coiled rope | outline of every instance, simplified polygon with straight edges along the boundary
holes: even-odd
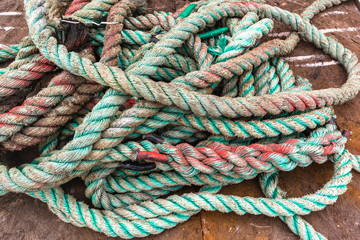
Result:
[[[184,221],[201,210],[258,214],[277,216],[303,239],[326,239],[301,217],[335,202],[339,195],[343,194],[351,178],[351,169],[359,170],[359,159],[344,148],[349,131],[340,132],[336,125],[332,106],[343,103],[355,97],[360,89],[358,58],[335,39],[326,36],[309,22],[312,17],[329,7],[340,4],[342,0],[317,0],[300,15],[258,2],[241,2],[229,0],[200,1],[190,4],[174,13],[158,12],[144,15],[144,4],[139,1],[121,0],[76,0],[65,10],[69,1],[24,0],[30,36],[23,39],[21,43],[0,50],[0,61],[14,60],[7,68],[1,70],[0,95],[3,100],[34,85],[46,74],[54,70],[63,71],[50,80],[48,86],[26,100],[20,105],[0,115],[0,146],[6,150],[18,150],[39,144],[41,155],[30,163],[25,163],[18,167],[0,166],[0,193],[21,192],[46,202],[50,209],[63,220],[80,227],[87,227],[111,236],[126,238],[141,237],[159,233]],[[339,88],[312,90],[309,80],[295,76],[281,56],[291,53],[302,37],[312,43],[343,65],[349,74],[346,83]],[[334,162],[334,174],[331,180],[315,193],[299,198],[285,198],[285,194],[278,186],[278,171],[290,171],[298,166],[305,167],[314,162],[321,163],[329,160]],[[265,198],[242,197],[218,194],[222,186],[239,183],[258,176]],[[60,186],[76,177],[82,177],[87,187],[85,195],[92,200],[93,208],[64,193]],[[260,39],[273,29],[274,20],[288,25],[294,32],[285,40],[275,39],[265,42]],[[180,195],[170,193],[189,185],[201,186],[199,192]]]

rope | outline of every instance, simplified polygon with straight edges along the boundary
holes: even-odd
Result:
[[[0,164],[0,193],[21,192],[47,203],[51,211],[64,221],[79,227],[87,227],[113,237],[132,238],[157,234],[185,221],[202,210],[256,214],[278,217],[288,225],[290,230],[303,239],[327,239],[301,217],[335,202],[346,190],[351,178],[351,169],[359,171],[360,159],[346,150],[344,146],[351,132],[346,130],[341,132],[336,125],[333,106],[351,100],[360,90],[359,66],[357,56],[334,39],[326,36],[309,22],[316,14],[344,1],[338,0],[317,0],[299,15],[260,2],[225,0],[202,1],[189,4],[174,13],[158,12],[145,14],[145,2],[126,0],[74,0],[71,4],[67,1],[37,0],[24,0],[26,15],[30,36],[26,37],[18,45],[0,48],[0,62],[14,61],[1,71],[0,100],[11,99],[12,95],[40,83],[42,77],[53,71],[59,72],[44,88],[25,99],[23,103],[0,115],[0,144],[2,149],[12,151],[39,144],[40,156],[15,168]],[[339,88],[312,90],[310,80],[295,75],[282,57],[293,51],[302,37],[343,65],[349,75],[346,83]],[[306,167],[313,163],[321,164],[327,161],[334,162],[334,176],[321,189],[312,194],[297,198],[287,198],[278,185],[279,171],[290,171],[299,166]],[[240,183],[258,176],[265,198],[242,197],[218,194],[223,186]],[[85,195],[92,200],[92,207],[63,192],[61,185],[76,177],[81,177],[86,185]],[[275,21],[282,22],[294,31],[288,38],[263,41],[263,37],[272,31]],[[198,192],[176,195],[175,191],[190,185],[201,186]]]

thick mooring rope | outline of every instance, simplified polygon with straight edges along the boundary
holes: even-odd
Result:
[[[30,35],[18,44],[0,49],[0,62],[14,61],[1,71],[0,92],[1,100],[6,100],[14,94],[31,89],[46,75],[61,70],[46,86],[19,105],[0,115],[0,140],[2,149],[14,151],[39,144],[41,155],[30,163],[25,163],[18,167],[0,166],[0,193],[21,192],[46,202],[50,209],[63,220],[72,224],[126,239],[156,234],[185,221],[200,210],[258,214],[281,218],[292,231],[303,239],[326,239],[301,217],[335,202],[346,190],[351,178],[351,169],[359,170],[359,159],[344,148],[350,131],[340,132],[336,125],[332,106],[343,103],[355,97],[360,89],[360,71],[357,57],[333,38],[327,37],[310,23],[311,18],[327,8],[340,4],[342,0],[317,0],[300,15],[260,2],[242,2],[231,0],[216,0],[191,3],[174,13],[160,12],[144,14],[145,5],[142,1],[122,0],[74,0],[71,4],[67,1],[47,0],[24,0]],[[348,73],[347,82],[339,88],[312,90],[309,80],[294,75],[282,57],[294,50],[301,37],[310,42],[343,65]],[[299,198],[285,198],[285,194],[278,186],[278,171],[290,171],[298,166],[305,167],[314,162],[321,164],[329,160],[334,162],[334,176],[318,192]],[[222,187],[259,176],[264,198],[242,197],[218,194]],[[85,195],[92,200],[93,208],[64,193],[60,186],[76,177],[82,177],[87,187]],[[264,42],[260,39],[273,30],[274,20],[290,26],[294,33],[284,40],[275,39]],[[190,185],[202,186],[198,192],[179,195],[170,193]]]

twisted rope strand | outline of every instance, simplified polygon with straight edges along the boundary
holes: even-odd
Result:
[[[185,6],[174,13],[160,12],[144,14],[144,1],[114,0],[74,0],[69,6],[69,1],[39,0],[24,0],[30,36],[24,38],[20,44],[0,49],[0,61],[15,60],[2,72],[2,96],[7,98],[35,81],[56,67],[64,71],[50,81],[49,85],[8,112],[0,115],[1,145],[6,150],[17,150],[40,143],[40,156],[15,168],[0,164],[0,195],[10,192],[22,192],[47,203],[51,211],[64,221],[79,227],[87,227],[110,236],[126,238],[142,237],[161,232],[185,221],[202,210],[257,214],[280,217],[294,233],[305,239],[326,239],[301,217],[335,202],[339,195],[344,193],[351,178],[351,168],[360,171],[360,159],[344,149],[349,131],[340,132],[335,123],[333,106],[354,98],[360,89],[358,58],[333,38],[328,38],[308,21],[318,13],[344,1],[338,0],[317,0],[300,15],[267,5],[259,1],[216,0],[195,2]],[[339,88],[312,90],[310,80],[296,76],[282,57],[294,50],[301,36],[344,65],[349,79]],[[308,166],[314,162],[320,164],[329,160],[334,162],[334,176],[321,189],[312,194],[297,198],[285,198],[285,194],[278,186],[278,172]],[[223,186],[240,183],[258,176],[266,198],[242,197],[218,194]],[[63,192],[60,185],[80,176],[86,186],[85,194],[97,209],[91,208]],[[280,21],[295,31],[286,40],[274,39],[263,43],[262,38],[272,31],[275,21]],[[199,192],[176,195],[177,190],[190,185],[200,186]],[[62,27],[64,22],[77,31],[64,33]],[[76,34],[81,41],[72,39]],[[67,44],[58,44],[65,39]]]

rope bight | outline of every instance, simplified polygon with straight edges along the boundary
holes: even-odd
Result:
[[[353,168],[359,172],[359,159],[344,148],[350,131],[340,132],[336,125],[332,107],[354,98],[360,90],[360,73],[357,56],[333,38],[327,37],[309,22],[316,14],[344,1],[338,0],[317,0],[299,15],[260,2],[225,0],[201,1],[188,4],[174,13],[160,12],[146,14],[143,1],[123,0],[76,0],[72,2],[51,0],[23,0],[30,34],[18,44],[0,49],[0,62],[14,61],[1,71],[0,96],[2,101],[33,88],[48,73],[58,71],[46,86],[0,116],[0,141],[2,150],[13,151],[40,144],[40,157],[16,167],[0,166],[0,193],[22,192],[47,203],[51,211],[65,221],[80,227],[87,227],[113,237],[118,236],[126,239],[157,234],[187,220],[200,210],[257,214],[278,217],[303,239],[326,239],[301,217],[335,202],[346,190]],[[310,42],[344,66],[348,75],[347,82],[338,88],[312,90],[308,79],[295,76],[282,57],[292,52],[301,38]],[[278,186],[278,171],[290,171],[298,166],[305,167],[314,162],[323,163],[329,160],[334,163],[334,173],[330,181],[315,193],[297,198],[285,198],[285,193]],[[264,198],[242,197],[218,194],[223,186],[238,183],[259,176]],[[93,208],[64,193],[60,185],[80,176],[86,185],[85,195],[91,199]],[[274,21],[282,22],[295,32],[285,39],[261,40],[273,29]],[[180,195],[172,192],[190,185],[202,186],[199,191]]]

